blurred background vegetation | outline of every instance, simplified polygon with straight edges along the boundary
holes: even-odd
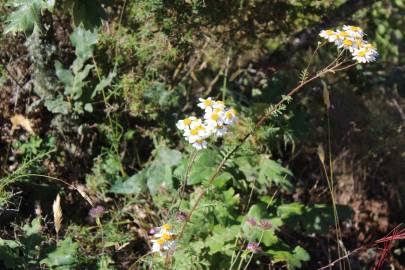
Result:
[[[380,54],[378,61],[314,81],[289,104],[286,113],[261,127],[231,162],[216,185],[220,195],[208,194],[208,203],[226,200],[217,220],[207,223],[193,243],[194,254],[177,255],[194,266],[178,266],[174,269],[229,269],[219,261],[230,259],[234,250],[211,242],[217,237],[222,243],[233,242],[233,236],[220,231],[242,221],[245,216],[252,186],[255,190],[253,200],[256,206],[248,209],[255,217],[280,218],[280,229],[276,234],[279,247],[268,242],[265,256],[259,256],[249,269],[259,269],[272,262],[275,269],[288,268],[316,269],[337,258],[334,227],[330,220],[330,196],[318,154],[320,144],[332,157],[337,203],[342,206],[342,239],[347,250],[352,250],[384,235],[404,220],[405,186],[403,181],[405,158],[405,0],[296,1],[292,0],[97,0],[44,1],[40,0],[9,0],[0,2],[0,89],[0,225],[0,266],[12,269],[31,269],[61,267],[67,269],[141,269],[136,263],[149,251],[147,231],[163,222],[172,211],[171,202],[175,197],[191,151],[175,128],[175,121],[195,111],[198,98],[210,96],[224,101],[238,110],[240,119],[235,135],[222,145],[224,150],[235,144],[252,126],[265,108],[274,103],[300,80],[300,74],[317,45],[319,30],[351,24],[363,27],[369,41],[375,44]],[[187,203],[223,154],[215,148],[199,156],[187,190]],[[58,193],[62,195],[63,229],[56,245],[52,214],[52,204]],[[379,252],[372,250],[355,255],[351,260],[352,269],[370,269]],[[404,243],[396,243],[386,266],[401,269],[405,266]],[[319,67],[327,65],[337,52],[332,47],[322,49],[314,64]],[[103,205],[102,229],[88,213],[94,205]],[[270,212],[259,207],[276,192],[277,205]],[[327,89],[332,107],[327,111],[322,96]],[[197,215],[197,225],[205,222]],[[332,140],[328,149],[328,135]]]

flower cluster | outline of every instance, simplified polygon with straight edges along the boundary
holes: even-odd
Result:
[[[152,252],[159,252],[162,256],[164,251],[167,251],[173,248],[176,244],[176,235],[173,233],[172,228],[169,224],[165,224],[160,227],[157,228],[157,230],[153,229],[150,233],[154,234],[153,237],[154,239],[151,240],[152,244]],[[154,232],[158,231],[158,233]]]
[[[320,31],[319,37],[320,36],[328,41],[336,44],[338,48],[342,48],[349,51],[352,55],[354,60],[360,63],[366,63],[374,61],[378,55],[376,48],[371,44],[364,40],[364,32],[359,26],[344,25],[342,29],[337,29],[336,31],[329,29]]]
[[[200,98],[197,106],[204,110],[204,114],[203,119],[197,118],[192,116],[178,121],[176,125],[179,130],[183,131],[183,134],[187,141],[192,144],[192,146],[199,150],[207,147],[207,139],[212,136],[221,137],[227,133],[229,126],[235,123],[236,119],[236,111],[232,108],[227,108],[223,101],[216,101],[209,97],[205,99]]]

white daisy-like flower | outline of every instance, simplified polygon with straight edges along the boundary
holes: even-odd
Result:
[[[202,149],[207,148],[207,139],[212,136],[220,137],[225,135],[228,131],[228,127],[226,126],[233,124],[236,120],[236,111],[232,108],[227,108],[223,101],[219,101],[213,100],[210,96],[206,99],[199,98],[198,108],[199,107],[205,110],[203,120],[195,117],[188,117],[182,120],[179,120],[176,124],[177,128],[183,131],[183,135],[188,142],[194,147],[199,150]]]
[[[152,250],[151,248],[152,253],[159,252],[162,256],[162,253],[161,252],[166,241],[164,239],[158,238],[160,239],[153,239],[151,240],[152,244]]]
[[[224,123],[224,110],[219,108],[206,112],[204,116],[205,122],[207,126],[211,129],[216,128],[219,124],[221,127]]]
[[[189,142],[189,143],[193,143],[198,140],[205,139],[210,136],[210,128],[203,123],[202,122],[195,125],[191,124],[190,129],[185,131],[184,135]]]
[[[351,37],[356,38],[362,38],[364,34],[363,29],[357,26],[348,25],[344,25],[343,28],[343,30],[347,32]]]
[[[206,111],[212,111],[213,109],[213,105],[214,107],[215,101],[210,97],[206,98],[208,99],[199,98],[200,103],[199,103],[196,105]]]
[[[154,235],[154,239],[151,240],[152,244],[152,252],[159,252],[161,256],[162,254],[163,256],[163,251],[166,251],[172,248],[176,245],[176,236],[173,232],[171,227],[169,224],[165,224],[160,227],[160,231],[156,234]]]
[[[366,49],[368,53],[374,55],[376,58],[378,55],[378,53],[376,47],[371,44],[364,42],[362,48]]]
[[[224,110],[225,108],[225,103],[222,101],[215,101],[212,107],[214,108],[212,109],[220,109]]]
[[[219,125],[215,127],[212,132],[213,132],[214,135],[218,137],[222,137],[227,133],[228,129],[225,125]]]
[[[329,41],[333,41],[337,47],[346,50],[350,51],[352,55],[354,60],[360,63],[368,63],[376,60],[378,53],[376,49],[373,45],[367,43],[367,41],[363,39],[364,35],[364,31],[359,27],[350,25],[344,25],[342,30],[338,29],[334,30],[322,30],[319,35]]]
[[[351,37],[348,32],[339,30],[337,30],[336,33],[337,37],[334,42],[335,42],[335,43],[339,48],[341,47],[343,42],[348,39],[351,38]]]
[[[207,144],[206,140],[202,139],[199,139],[195,141],[192,144],[192,146],[198,150],[204,149],[207,148]]]
[[[319,34],[322,38],[326,39],[330,42],[334,42],[338,37],[337,33],[334,31],[330,29],[326,29],[328,30],[322,30]]]
[[[356,40],[351,37],[349,37],[344,39],[343,39],[338,46],[338,48],[341,48],[346,49],[350,51],[353,51],[357,46]]]
[[[196,121],[196,117],[190,116],[192,117],[188,117],[182,120],[179,120],[176,124],[176,125],[179,130],[183,130],[190,129],[190,125],[195,121]]]
[[[353,53],[353,59],[360,63],[367,63],[375,61],[378,54],[376,51],[371,51],[366,49],[368,48],[362,48],[358,50],[355,50]]]
[[[237,119],[236,114],[236,110],[235,110],[232,108],[228,109],[225,113],[224,118],[224,123],[227,125],[233,124],[236,120]]]

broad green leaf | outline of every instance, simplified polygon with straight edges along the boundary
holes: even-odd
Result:
[[[70,39],[72,43],[75,48],[75,55],[83,61],[85,61],[93,56],[93,48],[96,43],[97,45],[98,39],[98,35],[96,31],[92,31],[84,29],[83,27],[79,26],[80,27],[76,27],[72,34],[71,33]]]
[[[263,233],[262,243],[266,246],[270,246],[275,244],[279,242],[279,238],[276,235],[274,231],[274,229],[267,229],[269,230],[265,230]]]
[[[235,225],[227,227],[217,226],[216,226],[213,231],[211,236],[207,237],[205,241],[205,245],[209,248],[209,252],[210,254],[214,254],[218,252],[220,252],[231,255],[232,253],[232,248],[236,247],[233,243],[238,234],[240,227],[236,225]]]
[[[148,169],[146,174],[147,180],[147,185],[149,190],[152,195],[156,195],[159,191],[160,188],[169,189],[173,188],[172,175],[172,170],[170,166],[165,164],[160,164],[156,162],[154,162]]]
[[[261,158],[259,166],[260,169],[259,174],[257,181],[262,184],[267,186],[273,183],[287,191],[290,191],[292,188],[292,184],[287,178],[293,174],[287,169],[282,166],[278,163],[274,161],[263,155]]]
[[[279,262],[285,262],[287,263],[288,269],[296,269],[301,267],[302,266],[302,262],[307,261],[311,258],[310,257],[308,253],[301,247],[300,246],[296,246],[292,252],[281,249],[271,249],[266,252],[271,255],[273,258],[272,260],[274,263]]]
[[[25,236],[30,236],[35,234],[39,234],[40,233],[42,229],[41,222],[40,218],[36,218],[32,220],[31,224],[26,224],[23,226],[23,230],[25,234]]]
[[[221,161],[220,157],[217,151],[212,150],[208,149],[204,149],[199,152],[190,173],[189,180],[188,184],[193,185],[208,181],[212,175],[216,167]]]
[[[300,204],[302,203],[295,202],[293,203],[280,205],[277,209],[277,215],[281,217],[281,219],[286,219],[290,217],[290,216],[299,215],[303,213],[304,209],[304,205]]]
[[[41,260],[41,264],[44,264],[49,267],[62,266],[71,265],[77,262],[77,252],[79,245],[76,243],[72,241],[72,239],[68,237],[68,238],[64,239],[63,241],[59,242],[57,247],[53,252],[49,253],[45,259]]]
[[[92,65],[86,65],[83,70],[77,70],[74,74],[69,70],[63,68],[61,63],[57,61],[55,64],[56,74],[58,78],[64,85],[65,89],[64,94],[71,96],[75,100],[79,99],[82,95],[84,86],[86,85],[85,79],[88,75],[90,71],[93,67]]]
[[[160,146],[157,150],[157,155],[154,161],[154,162],[158,163],[162,163],[169,166],[175,166],[179,164],[181,160],[181,154],[179,151],[175,150],[162,146]]]
[[[110,190],[110,192],[120,194],[135,194],[135,195],[139,194],[145,190],[146,186],[146,170],[144,170],[132,176],[125,181],[123,182],[118,182],[113,185]]]
[[[157,194],[160,188],[169,189],[173,189],[173,176],[172,167],[178,165],[181,160],[181,153],[176,150],[170,149],[164,146],[159,146],[156,151],[156,156],[154,160],[149,167],[145,169],[146,171],[147,186],[152,195]]]
[[[68,102],[64,100],[62,95],[59,95],[57,98],[53,99],[49,99],[45,100],[44,104],[45,106],[48,110],[49,111],[56,114],[56,113],[60,113],[61,114],[66,115],[70,112],[71,108],[71,104]]]
[[[24,256],[29,259],[33,260],[39,256],[41,250],[37,249],[37,246],[40,245],[43,240],[43,238],[41,234],[42,230],[41,220],[38,216],[38,218],[33,219],[30,224],[25,224],[22,229],[23,229],[24,235],[19,239],[21,243],[24,247]]]
[[[17,269],[22,266],[23,261],[19,253],[19,252],[18,248],[22,245],[16,241],[12,240],[5,240],[0,238],[0,262],[2,262],[5,266],[6,267],[12,269]]]

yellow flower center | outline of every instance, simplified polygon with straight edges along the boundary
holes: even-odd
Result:
[[[212,120],[217,121],[219,119],[219,115],[217,114],[212,114],[211,117]]]
[[[361,28],[356,26],[350,26],[350,28],[349,26],[350,30],[357,32],[360,32],[361,30]]]
[[[164,233],[162,236],[162,239],[166,240],[164,241],[169,241],[175,238],[175,235],[168,234]]]
[[[204,140],[200,139],[196,141],[198,144],[202,144],[204,142],[202,141]]]
[[[357,39],[356,42],[357,47],[359,47],[363,46],[363,41],[361,39]]]
[[[352,46],[353,45],[353,41],[349,40],[350,39],[345,39],[343,42],[344,45],[348,46]]]
[[[203,104],[208,107],[209,106],[210,106],[214,103],[212,102],[214,101],[210,100],[206,99],[208,100],[204,100]]]
[[[218,113],[222,111],[222,109],[218,108],[217,107],[214,111],[214,113]]]
[[[196,128],[194,130],[193,128],[190,132],[191,135],[197,135],[199,130]]]
[[[187,126],[191,124],[192,122],[192,120],[188,118],[187,118],[183,120],[184,125],[188,125]]]
[[[162,227],[163,229],[167,231],[170,230],[171,230],[172,226],[171,228],[171,225],[167,224],[163,224]]]
[[[227,113],[226,111],[226,117],[228,120],[232,119],[233,115],[232,112],[228,111]]]
[[[160,246],[165,245],[163,244],[167,241],[165,239],[161,238],[160,238],[156,240],[156,244],[157,242]]]
[[[358,52],[358,57],[365,57],[366,53],[367,52],[363,50]]]
[[[197,126],[196,129],[197,131],[201,130],[204,131],[205,129],[205,127],[201,125]]]
[[[329,29],[325,31],[326,35],[331,36],[335,33],[331,30]]]
[[[345,31],[343,31],[339,33],[340,36],[344,38],[349,36],[349,34]]]

